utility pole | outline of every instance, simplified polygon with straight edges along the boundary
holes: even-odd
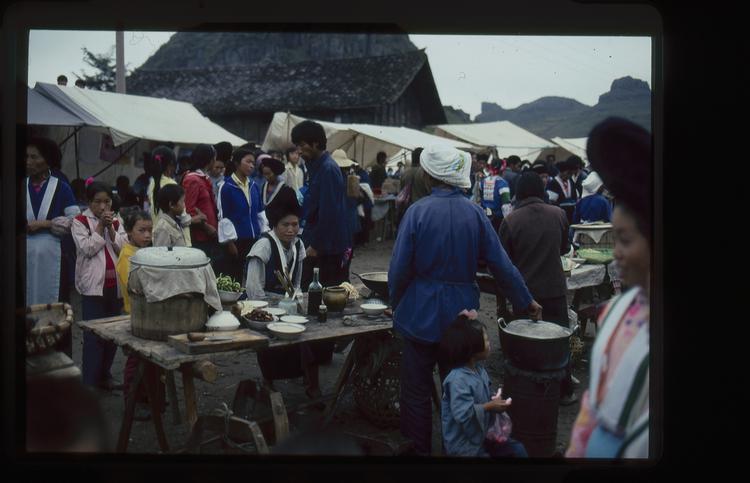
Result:
[[[116,93],[126,94],[125,75],[124,48],[124,32],[118,30],[116,33]]]

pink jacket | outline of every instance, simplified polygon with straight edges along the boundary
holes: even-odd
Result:
[[[71,228],[72,237],[77,249],[77,256],[75,274],[75,287],[81,295],[94,296],[102,296],[106,266],[106,261],[103,249],[106,247],[114,263],[118,261],[118,253],[128,241],[127,235],[121,222],[119,224],[114,241],[110,240],[108,230],[104,230],[104,239],[95,230],[99,223],[99,219],[94,216],[90,209],[86,209],[82,215],[87,218],[91,231],[78,220],[74,218]]]

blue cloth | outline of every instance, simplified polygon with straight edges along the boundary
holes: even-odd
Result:
[[[441,416],[444,446],[446,453],[452,456],[489,456],[484,447],[484,438],[490,426],[492,413],[485,411],[483,405],[490,400],[493,395],[488,374],[482,365],[477,364],[476,371],[466,367],[452,369],[443,382],[443,396],[441,406]]]
[[[96,386],[106,381],[111,375],[110,370],[118,347],[114,343],[102,339],[89,331],[84,331],[83,338],[82,361],[82,383],[91,386]],[[119,315],[122,307],[121,300],[117,299],[117,287],[103,288],[103,296],[82,296],[82,314],[83,320],[91,320]]]
[[[481,207],[492,209],[492,214],[498,217],[502,218],[502,212],[501,208],[503,204],[502,197],[502,193],[508,193],[507,199],[510,200],[510,189],[507,181],[499,176],[490,176],[482,179],[480,183],[481,196]],[[485,196],[490,194],[485,192],[485,188],[489,192],[490,184],[492,185],[492,196]]]
[[[519,271],[511,262],[489,220],[481,208],[465,198],[462,191],[456,187],[449,190],[434,188],[431,195],[421,199],[409,207],[399,227],[388,274],[390,305],[395,308],[394,327],[406,337],[426,343],[438,342],[446,326],[452,322],[461,310],[479,308],[479,290],[475,280],[479,259],[485,260],[493,276],[518,310],[529,307],[532,298]]]
[[[350,232],[352,237],[352,242],[355,234],[361,231],[362,227],[360,221],[357,211],[357,207],[359,203],[357,199],[346,196],[347,208],[347,214]]]
[[[588,442],[586,451],[585,458],[617,458],[619,451],[623,444],[624,438],[609,431],[600,426],[596,426],[592,432]]]
[[[583,198],[578,201],[573,216],[573,224],[579,224],[586,221],[591,222],[598,221],[611,222],[612,207],[609,201],[606,197],[600,194],[595,194]]]
[[[348,207],[346,199],[346,187],[344,178],[340,168],[326,150],[319,159],[307,161],[307,166],[309,174],[309,188],[304,195],[303,211],[305,218],[305,225],[302,237],[306,247],[312,247],[321,255],[331,255],[342,254],[352,245],[352,236],[350,224],[348,222]]]
[[[223,217],[228,219],[233,223],[239,239],[255,239],[261,234],[261,228],[258,219],[258,214],[263,210],[260,190],[257,184],[249,180],[249,190],[251,205],[250,207],[243,191],[231,176],[226,176],[224,182],[219,190],[219,195]]]

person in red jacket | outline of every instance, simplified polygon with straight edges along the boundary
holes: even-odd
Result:
[[[205,219],[201,223],[190,225],[191,232],[192,246],[204,251],[211,261],[214,267],[221,256],[217,235],[217,226],[218,226],[216,201],[213,195],[213,188],[211,179],[208,174],[216,158],[216,151],[213,146],[206,144],[199,144],[191,154],[191,165],[189,170],[182,180],[182,185],[185,191],[185,210],[193,217],[204,213]]]

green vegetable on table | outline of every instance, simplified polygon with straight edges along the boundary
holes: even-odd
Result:
[[[218,290],[230,292],[240,292],[242,289],[240,283],[234,280],[229,276],[225,276],[222,273],[217,279],[217,286]]]

